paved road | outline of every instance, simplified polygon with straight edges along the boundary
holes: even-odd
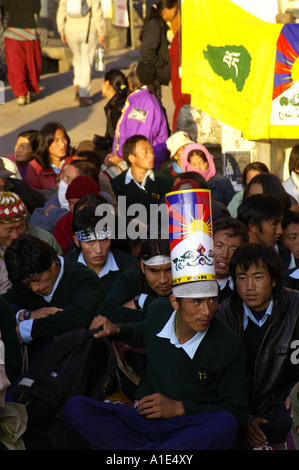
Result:
[[[40,129],[45,122],[57,121],[64,125],[71,139],[71,143],[75,146],[82,140],[92,140],[94,134],[104,135],[106,122],[103,108],[107,101],[101,96],[101,84],[104,73],[94,71],[93,75],[91,95],[94,100],[94,105],[81,109],[73,99],[72,70],[65,73],[42,75],[40,82],[41,93],[40,97],[36,102],[21,107],[17,105],[9,85],[5,89],[5,104],[0,105],[0,155],[4,156],[13,152],[17,136],[22,131],[28,129]],[[125,49],[123,50],[111,51],[107,53],[106,62],[106,69],[119,68],[126,74],[131,63],[139,58],[138,50]],[[174,108],[171,95],[171,85],[162,89],[163,104],[167,111],[168,118],[171,125]]]

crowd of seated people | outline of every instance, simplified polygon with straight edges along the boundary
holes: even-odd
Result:
[[[105,108],[108,132],[87,142],[87,147],[73,147],[67,131],[67,123],[49,122],[39,129],[20,132],[11,153],[0,159],[0,280],[0,329],[5,349],[6,374],[11,384],[6,395],[23,375],[22,360],[25,348],[32,361],[46,349],[54,337],[77,328],[91,329],[100,326],[111,332],[118,369],[116,384],[107,401],[119,403],[113,421],[108,407],[74,399],[67,402],[64,412],[64,424],[75,448],[106,448],[100,443],[110,418],[116,428],[115,416],[127,409],[122,419],[133,419],[134,394],[139,397],[139,413],[148,417],[142,438],[128,435],[125,442],[116,439],[117,444],[129,449],[175,449],[170,442],[170,417],[180,417],[186,436],[179,434],[184,445],[198,445],[189,437],[193,427],[205,448],[247,449],[260,448],[279,449],[295,448],[298,443],[294,437],[296,387],[299,380],[299,367],[291,363],[289,355],[292,342],[299,339],[299,233],[298,202],[295,192],[288,189],[299,167],[292,159],[291,179],[286,185],[261,162],[250,163],[243,169],[243,190],[237,193],[230,179],[217,171],[213,156],[204,144],[189,139],[188,130],[170,133],[166,112],[162,105],[155,67],[152,63],[142,60],[131,68],[128,77],[114,69],[104,77],[102,90],[109,103]],[[234,350],[214,371],[214,379],[207,380],[205,393],[201,390],[202,405],[193,397],[197,385],[192,376],[193,359],[198,348],[204,348],[208,364],[213,356],[208,341],[197,344],[192,355],[189,349],[176,348],[178,371],[190,379],[190,397],[178,398],[187,391],[177,378],[171,400],[160,393],[168,374],[166,356],[171,348],[150,335],[172,310],[180,312],[181,326],[189,324],[186,319],[192,309],[186,299],[173,296],[167,219],[163,231],[156,218],[158,213],[165,218],[165,197],[169,192],[189,190],[210,190],[217,292],[198,296],[209,300],[210,317],[208,330],[223,342],[223,356]],[[165,430],[159,426],[159,446],[151,436],[155,431],[155,417],[165,418]],[[142,346],[133,349],[128,342],[143,334],[149,349]],[[199,430],[203,414],[215,433]],[[142,386],[151,397],[150,401],[140,398],[139,391]],[[29,449],[32,444],[25,431],[22,438]],[[152,227],[157,227],[157,236],[150,236]],[[235,438],[227,439],[226,426]],[[121,426],[124,435],[133,431]],[[223,370],[225,360],[232,362]],[[176,337],[180,336],[179,328],[174,330]],[[182,419],[185,414],[190,422]]]

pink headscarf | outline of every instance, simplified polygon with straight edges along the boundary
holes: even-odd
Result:
[[[183,172],[190,171],[195,171],[201,174],[204,178],[207,181],[216,174],[216,170],[215,165],[213,160],[214,158],[203,145],[197,144],[188,144],[183,150],[181,154],[181,164]],[[188,154],[193,150],[201,150],[205,155],[209,166],[207,170],[202,171],[196,170],[188,161]]]

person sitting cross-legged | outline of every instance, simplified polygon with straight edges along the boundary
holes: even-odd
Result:
[[[73,435],[89,448],[104,450],[223,450],[233,449],[240,427],[246,422],[248,407],[245,373],[245,351],[237,336],[222,322],[214,317],[217,306],[218,284],[214,281],[202,281],[180,286],[174,290],[169,299],[161,299],[151,302],[146,321],[127,324],[113,324],[106,317],[98,316],[92,327],[103,327],[94,337],[110,336],[138,347],[146,347],[148,362],[147,371],[137,389],[135,407],[115,403],[100,402],[83,396],[74,396],[67,401],[63,411],[64,421]]]

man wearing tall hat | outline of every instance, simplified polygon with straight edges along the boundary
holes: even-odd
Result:
[[[169,299],[158,299],[151,302],[145,322],[113,325],[106,317],[97,316],[97,325],[93,321],[93,327],[102,327],[101,332],[95,332],[94,337],[110,336],[138,347],[146,347],[148,361],[147,370],[137,389],[134,407],[113,403],[98,402],[84,397],[73,397],[67,403],[64,410],[64,419],[70,430],[88,447],[104,450],[199,450],[230,449],[234,447],[240,427],[245,424],[248,407],[245,374],[245,358],[243,346],[231,330],[214,316],[217,307],[218,285],[215,279],[215,269],[213,265],[212,236],[202,236],[210,216],[210,191],[168,193],[167,198],[171,210],[170,241],[175,240],[175,251],[170,243],[173,272],[173,289]],[[191,219],[197,229],[185,237],[189,212],[178,214],[189,203],[188,198],[193,196]],[[182,230],[173,229],[173,220],[180,220]],[[203,220],[193,217],[196,211]],[[177,257],[181,251],[181,260]],[[178,276],[178,269],[183,273]],[[201,202],[196,209],[197,201]]]

